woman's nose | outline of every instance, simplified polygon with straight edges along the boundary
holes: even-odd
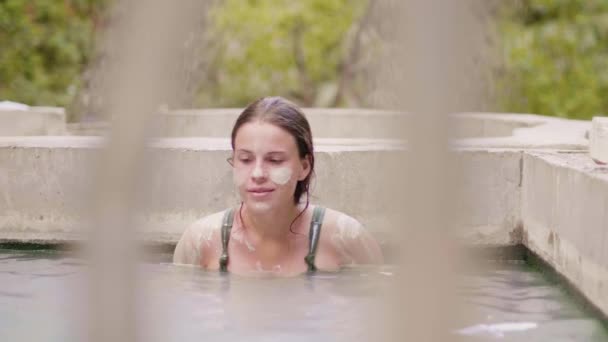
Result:
[[[263,168],[261,164],[256,164],[255,168],[253,170],[251,175],[253,179],[261,179],[265,178],[265,173]]]

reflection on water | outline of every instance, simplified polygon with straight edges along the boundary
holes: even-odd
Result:
[[[459,291],[466,308],[470,308],[468,329],[469,336],[475,336],[478,340],[527,341],[608,341],[608,333],[599,320],[591,318],[580,306],[569,298],[562,287],[549,283],[543,275],[522,262],[508,264],[502,263],[494,263],[477,274],[464,275]]]
[[[247,339],[253,341],[370,341],[370,327],[379,327],[372,320],[381,317],[380,295],[387,293],[396,270],[392,266],[347,269],[337,274],[320,274],[291,278],[275,278],[262,274],[255,279],[202,271],[196,268],[178,267],[164,263],[148,263],[141,266],[142,291],[136,295],[140,303],[141,339],[147,341],[179,340],[184,341],[234,341]],[[547,282],[544,277],[523,264],[504,264],[496,264],[481,272],[463,275],[458,291],[465,304],[466,316],[453,332],[465,340],[538,341],[608,341],[608,335],[598,320],[589,317],[557,287]],[[83,340],[86,311],[77,304],[82,301],[86,268],[82,261],[53,252],[0,251],[0,341],[19,340],[68,341]]]

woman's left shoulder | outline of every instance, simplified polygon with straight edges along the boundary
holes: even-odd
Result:
[[[356,237],[361,234],[366,232],[365,228],[360,221],[349,215],[340,211],[329,208],[325,208],[325,214],[323,222],[323,229],[332,233],[337,233],[352,238]]]
[[[379,245],[375,239],[359,220],[345,213],[332,209],[326,208],[323,224],[323,232],[320,236],[325,236],[328,241],[335,249],[342,259],[342,264],[375,264],[383,262],[383,257]]]

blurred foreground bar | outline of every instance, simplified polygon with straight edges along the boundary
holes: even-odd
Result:
[[[135,264],[138,251],[134,233],[136,228],[138,212],[147,206],[146,197],[141,194],[148,186],[150,171],[145,145],[147,139],[154,134],[149,116],[156,111],[166,99],[179,90],[179,81],[171,72],[171,66],[179,61],[180,43],[199,26],[200,18],[204,17],[204,2],[195,0],[174,2],[159,0],[138,1],[124,0],[115,2],[110,28],[103,38],[103,51],[112,51],[107,70],[99,70],[107,76],[104,97],[108,106],[104,110],[108,117],[112,115],[113,123],[108,140],[99,154],[87,160],[89,170],[82,168],[78,172],[90,171],[81,177],[88,178],[93,175],[94,183],[87,186],[95,188],[86,211],[92,220],[87,252],[90,258],[89,300],[85,303],[90,314],[87,339],[91,341],[135,341],[142,333],[143,327],[138,327],[136,298],[142,291],[138,285]]]

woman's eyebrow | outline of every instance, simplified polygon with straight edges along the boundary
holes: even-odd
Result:
[[[267,155],[276,155],[283,156],[287,154],[285,151],[270,151],[272,152],[268,152]]]
[[[285,151],[271,151],[269,152],[268,152],[264,155],[279,155],[284,156],[282,155],[287,155],[287,152]],[[240,149],[236,149],[235,153],[241,153],[254,154],[253,151],[248,150],[239,148]]]
[[[251,151],[246,149],[237,149],[236,152],[250,153],[250,154],[254,152]]]

